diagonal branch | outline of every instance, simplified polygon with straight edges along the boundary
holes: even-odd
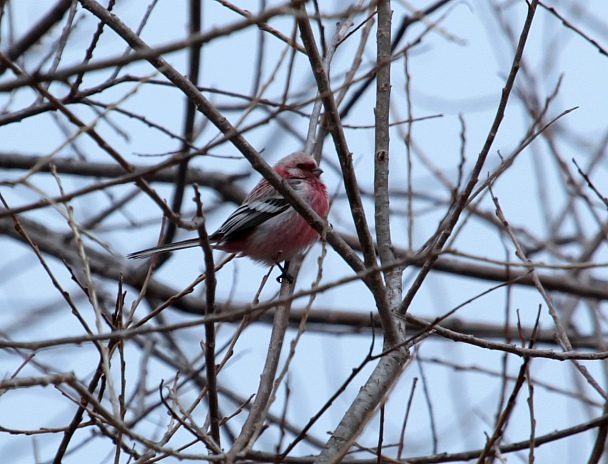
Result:
[[[456,200],[439,227],[434,239],[430,243],[429,249],[434,252],[422,268],[400,306],[399,313],[405,314],[419,289],[431,270],[439,255],[437,251],[441,250],[447,241],[459,220],[461,214],[465,209],[476,185],[480,174],[497,134],[503,119],[509,98],[514,87],[516,77],[520,68],[524,49],[526,44],[538,3],[538,0],[533,0],[528,5],[528,12],[519,40],[509,75],[504,86],[493,123],[488,134],[483,147],[476,161],[469,180],[461,193],[457,195]]]

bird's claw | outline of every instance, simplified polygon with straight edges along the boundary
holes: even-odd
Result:
[[[281,270],[281,274],[277,277],[276,281],[279,283],[283,283],[284,279],[286,279],[287,280],[289,284],[293,284],[295,280],[293,276],[288,272],[289,266],[289,261],[286,261],[283,266],[277,262],[276,264],[279,268]]]
[[[292,275],[285,271],[283,271],[276,279],[277,282],[282,284],[285,278],[287,280],[289,284],[293,284],[294,282],[294,278]]]

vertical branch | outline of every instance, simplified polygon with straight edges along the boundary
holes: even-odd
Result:
[[[390,129],[389,121],[390,115],[391,81],[391,32],[392,14],[390,0],[380,0],[377,4],[378,23],[377,28],[377,76],[375,116],[375,159],[374,180],[375,222],[379,257],[383,266],[395,260],[394,250],[392,245],[390,227],[389,169]],[[385,272],[385,284],[387,288],[389,302],[391,309],[397,308],[401,298],[401,273],[400,268],[394,268]]]
[[[380,464],[383,462],[382,455],[382,448],[384,436],[385,414],[385,408],[383,404],[380,409],[380,415],[378,439],[378,444],[376,452],[377,459],[377,463]]]
[[[116,343],[119,356],[120,368],[120,392],[118,395],[120,410],[120,420],[124,423],[128,408],[126,404],[127,374],[127,364],[125,356],[125,346],[124,339]],[[123,283],[122,276],[118,282],[118,288],[116,304],[112,320],[112,326],[113,330],[124,330],[124,324],[125,320],[124,315],[124,301],[126,293],[122,291]],[[115,451],[114,464],[120,464],[120,456],[124,435],[121,431],[117,431],[116,441],[117,445]]]
[[[404,57],[405,96],[406,108],[406,116],[409,121],[407,124],[404,138],[406,154],[407,172],[407,238],[408,242],[407,249],[411,252],[414,248],[414,199],[413,176],[413,167],[412,156],[413,152],[412,147],[412,136],[413,120],[411,94],[411,78],[409,70],[409,53],[405,52]]]
[[[378,30],[377,34],[378,72],[376,114],[375,178],[374,183],[376,210],[376,225],[378,234],[379,252],[383,264],[393,261],[394,257],[390,236],[388,181],[390,96],[391,16],[390,0],[381,0],[378,4]],[[407,350],[403,347],[389,353],[382,358],[343,417],[340,423],[315,463],[339,463],[352,444],[381,405],[386,401],[388,393],[409,359]],[[338,136],[340,131],[332,128],[339,127],[339,118],[326,76],[321,75],[321,68],[316,66],[314,41],[305,39],[307,19],[299,18],[304,42],[309,54],[328,116],[336,118],[336,124],[330,124],[339,155],[347,191],[351,188],[356,187],[354,196],[349,194],[349,198],[366,263],[369,267],[376,262],[375,252],[372,245],[366,252],[366,241],[371,235],[364,219],[357,225],[357,214],[363,212],[354,171],[347,163],[351,157],[349,152],[341,153]],[[375,296],[382,295],[384,307],[379,302],[378,307],[385,334],[385,348],[398,345],[402,339],[402,332],[392,313],[391,308],[397,308],[401,297],[401,278],[399,269],[386,272],[386,286],[378,273],[374,275],[379,282]],[[352,176],[350,185],[346,175]]]
[[[195,117],[197,112],[195,101],[186,95],[185,117],[184,119],[182,153],[186,154],[195,137],[194,132]],[[188,165],[190,158],[188,157],[179,163],[175,189],[171,207],[176,214],[180,214],[186,185],[186,177],[188,170]],[[200,63],[202,43],[195,43],[188,48],[188,78],[193,85],[198,85],[200,72]],[[190,37],[200,33],[201,29],[201,4],[200,0],[189,0],[189,33]],[[172,242],[176,231],[176,227],[173,222],[169,221],[163,242],[165,243]]]
[[[221,419],[219,409],[215,346],[216,342],[215,329],[215,325],[213,322],[205,323],[205,361],[207,376],[207,383],[211,436],[219,449],[220,445],[220,433],[219,424]],[[197,207],[197,216],[201,221],[198,231],[201,246],[204,253],[206,284],[206,304],[205,315],[211,315],[215,313],[215,299],[216,285],[215,266],[213,256],[213,252],[206,229],[203,211],[203,206],[197,186],[195,186],[195,196]]]
[[[352,158],[342,126],[338,109],[331,88],[327,74],[323,71],[323,62],[317,47],[309,20],[304,7],[300,5],[296,8],[298,27],[299,25],[302,40],[307,51],[311,66],[326,114],[328,124],[340,162],[345,187],[355,227],[364,257],[365,267],[370,268],[377,266],[375,247],[367,221],[358,185]],[[384,283],[379,273],[372,273],[366,280],[375,300],[380,315],[387,344],[391,346],[399,345],[399,330],[391,312]]]

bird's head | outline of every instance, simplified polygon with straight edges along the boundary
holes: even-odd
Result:
[[[275,169],[282,177],[287,178],[307,179],[316,178],[318,179],[323,172],[318,166],[315,160],[309,155],[303,152],[296,152],[282,159],[275,165]]]

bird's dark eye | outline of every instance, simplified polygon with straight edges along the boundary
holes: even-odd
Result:
[[[304,169],[307,167],[304,164],[300,163],[299,165],[298,163],[296,167],[299,169],[305,170]]]

